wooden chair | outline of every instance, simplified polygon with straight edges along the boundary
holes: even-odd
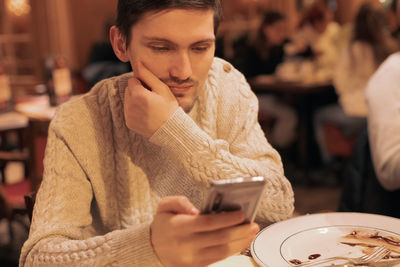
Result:
[[[0,140],[1,138],[0,147],[0,169],[2,176],[2,184],[6,183],[5,182],[5,169],[8,162],[15,161],[27,163],[29,157],[28,150],[26,146],[26,131],[28,124],[28,119],[27,117],[16,112],[8,112],[6,113],[0,114]],[[25,164],[25,170],[26,172],[29,164]],[[15,138],[9,138],[13,136]],[[14,139],[16,140],[9,140]]]
[[[30,181],[27,177],[29,173],[29,169],[28,164],[30,156],[27,146],[26,138],[28,119],[24,116],[15,112],[13,112],[0,114],[0,135],[1,139],[0,148],[0,169],[2,176],[0,187],[0,218],[4,218],[7,220],[10,239],[11,242],[14,238],[14,233],[12,225],[13,221],[18,223],[28,230],[29,226],[21,215],[26,214],[24,195],[31,191]],[[22,180],[10,182],[6,178],[6,168],[10,162],[20,162],[24,164],[25,174]]]
[[[43,161],[45,152],[45,148],[47,143],[48,129],[51,120],[45,119],[38,119],[30,118],[29,123],[28,129],[29,139],[29,150],[31,155],[29,163],[30,175],[31,191],[24,194],[24,198],[25,210],[28,215],[30,222],[32,219],[33,211],[36,198],[36,194],[38,189],[39,189],[43,174]]]

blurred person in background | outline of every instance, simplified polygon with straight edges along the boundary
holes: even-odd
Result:
[[[51,122],[45,155],[43,180],[37,195],[29,237],[21,251],[20,266],[205,266],[239,252],[248,247],[260,228],[256,223],[266,224],[291,217],[294,207],[293,191],[289,182],[284,175],[280,156],[269,144],[257,121],[258,101],[242,74],[225,61],[214,57],[216,32],[220,17],[220,4],[218,0],[119,0],[117,25],[111,27],[110,37],[114,52],[121,61],[130,63],[134,72],[100,81],[88,93],[62,105]],[[209,184],[215,180],[262,175],[268,182],[254,223],[243,223],[245,219],[242,210],[213,214],[200,214],[199,208],[205,203]]]
[[[352,157],[348,163],[344,173],[344,181],[340,200],[338,210],[346,212],[362,212],[380,214],[400,218],[400,135],[398,134],[400,131],[400,52],[397,52],[384,61],[371,78],[368,83],[365,91],[368,110],[367,121],[368,127],[363,130],[357,139]]]
[[[256,38],[252,40],[247,36],[242,37],[235,43],[234,48],[235,53],[232,62],[247,78],[253,78],[259,75],[270,75],[274,74],[277,67],[284,59],[284,46],[287,41],[285,26],[285,16],[279,12],[273,11],[269,11],[265,13],[257,32]],[[271,132],[267,133],[269,141],[275,146],[279,148],[286,148],[294,142],[296,135],[297,124],[298,120],[295,111],[288,105],[280,101],[277,97],[263,94],[257,96],[259,100],[259,105],[260,113],[272,117],[275,121],[272,127]]]
[[[333,81],[335,89],[339,97],[339,104],[335,104],[324,107],[317,111],[315,117],[316,136],[322,157],[326,164],[332,159],[326,149],[326,145],[323,132],[323,125],[326,123],[332,123],[338,126],[346,137],[355,137],[365,127],[366,123],[367,108],[365,98],[365,90],[368,80],[378,67],[387,57],[398,49],[398,45],[391,36],[388,27],[385,16],[384,11],[381,7],[376,7],[369,3],[365,3],[360,8],[356,15],[350,40],[347,46],[343,48],[337,64]]]
[[[90,54],[87,65],[85,67],[82,72],[83,76],[89,84],[90,86],[94,86],[98,82],[104,79],[122,74],[127,72],[131,70],[130,66],[127,62],[122,62],[118,59],[113,50],[109,37],[109,31],[113,24],[114,23],[110,20],[105,23],[104,28],[104,36],[102,40],[94,44],[91,49]]]
[[[398,134],[400,130],[400,54],[399,52],[392,55],[385,61],[381,65],[371,78],[366,89],[366,95],[368,110],[368,129],[363,130],[357,140],[352,157],[344,173],[344,180],[339,207],[339,211],[352,212],[363,212],[379,214],[400,218],[400,135]]]
[[[400,100],[400,53],[396,53],[386,60],[371,79],[368,85],[366,93],[368,106],[368,132],[374,168],[378,179],[380,183],[386,190],[391,191],[400,190]],[[397,207],[400,204],[396,203]]]
[[[397,52],[385,61],[372,77],[368,84],[366,91],[366,96],[368,108],[368,133],[372,157],[377,178],[382,186],[389,191],[396,191],[400,196],[400,133],[400,95],[400,52]],[[394,0],[397,5],[397,20],[400,26],[400,0]],[[397,206],[398,215],[400,218],[400,209],[398,203],[392,203]]]
[[[333,73],[332,70],[336,63],[338,55],[338,50],[340,39],[340,25],[333,20],[333,14],[324,1],[317,1],[304,11],[299,27],[290,39],[290,42],[285,47],[285,52],[287,56],[295,57],[300,56],[306,59],[310,59],[315,66],[315,70],[310,75],[322,80],[326,80],[331,78]]]
[[[256,37],[252,39],[247,35],[240,38],[234,43],[234,55],[232,62],[247,78],[251,78],[261,74],[273,74],[279,64],[283,62],[284,58],[284,45],[287,41],[285,26],[285,16],[279,12],[273,11],[269,11],[264,14],[261,24],[258,29]]]

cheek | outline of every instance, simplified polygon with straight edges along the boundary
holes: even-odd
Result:
[[[210,70],[214,57],[214,50],[213,48],[210,52],[203,56],[196,57],[194,60],[194,63],[192,63],[194,75],[196,75],[199,80],[204,80],[207,78],[209,70]]]
[[[153,56],[155,55],[149,56],[143,55],[142,60],[142,61],[145,65],[153,74],[159,78],[167,78],[168,76],[168,60],[164,58],[166,57],[161,57]]]
[[[129,56],[131,65],[132,65],[137,61],[141,61],[152,73],[158,77],[165,77],[167,74],[167,66],[166,68],[168,61],[169,60],[162,56],[159,56],[155,55],[148,50],[150,49],[146,49],[138,45],[136,45],[134,50],[133,48],[129,49]],[[133,66],[132,67],[134,70]]]

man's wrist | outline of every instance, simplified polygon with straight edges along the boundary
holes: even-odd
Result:
[[[175,151],[178,157],[186,157],[190,155],[195,151],[197,151],[207,143],[209,136],[203,131],[199,127],[188,114],[187,115],[180,106],[161,127],[153,134],[149,140],[152,143],[169,150]]]

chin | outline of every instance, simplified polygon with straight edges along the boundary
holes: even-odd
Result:
[[[180,99],[178,98],[177,100],[179,105],[186,113],[190,112],[194,104],[194,101],[190,101],[186,99]]]
[[[193,107],[193,105],[180,105],[180,107],[186,112],[184,113],[189,113]]]

